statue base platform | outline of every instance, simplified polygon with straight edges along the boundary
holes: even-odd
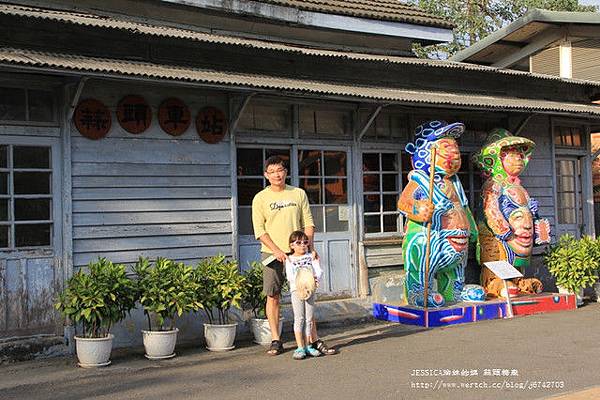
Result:
[[[482,302],[462,302],[439,308],[430,308],[426,310],[422,307],[406,305],[401,305],[373,303],[373,316],[381,320],[428,327],[439,327],[467,323],[471,323],[486,320],[506,318],[506,301],[502,299],[495,299]],[[520,295],[511,299],[514,316],[519,316],[576,309],[576,302],[575,295],[571,294],[541,293],[533,295]]]

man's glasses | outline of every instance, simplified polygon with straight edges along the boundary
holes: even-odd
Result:
[[[284,168],[282,169],[274,170],[270,171],[266,171],[266,173],[270,175],[278,173],[282,173],[288,171]]]
[[[298,245],[298,246],[301,245],[306,245],[306,247],[309,243],[309,241],[307,240],[297,240],[293,242],[291,242],[291,244]]]

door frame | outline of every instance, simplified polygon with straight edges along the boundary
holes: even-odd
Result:
[[[593,186],[591,168],[591,157],[590,152],[591,146],[590,129],[590,125],[588,121],[557,117],[555,118],[550,118],[550,133],[552,153],[552,178],[553,188],[555,237],[556,241],[560,237],[558,217],[557,175],[556,173],[557,161],[561,158],[575,158],[579,161],[581,172],[581,180],[580,178],[581,189],[582,222],[580,230],[580,234],[595,235],[594,223]],[[582,128],[582,147],[575,147],[557,146],[555,134],[555,129],[556,125],[578,127]]]
[[[356,297],[358,285],[358,273],[356,269],[358,259],[356,238],[357,232],[357,215],[355,206],[356,202],[354,178],[356,180],[356,172],[354,166],[353,142],[349,140],[331,142],[322,140],[307,138],[298,139],[267,137],[253,137],[250,141],[238,136],[234,145],[233,155],[239,148],[269,148],[290,149],[289,177],[292,186],[298,187],[299,183],[298,172],[298,150],[304,150],[345,151],[347,156],[346,164],[347,172],[347,186],[349,219],[348,236],[350,256],[349,270],[350,274],[350,293],[352,297]],[[241,246],[250,244],[254,241],[249,239],[250,235],[241,235],[238,231],[237,236],[235,253],[239,255]],[[237,223],[239,215],[236,211],[233,217]],[[234,183],[237,189],[237,175]]]
[[[64,268],[63,229],[63,165],[62,138],[58,136],[36,136],[29,135],[2,135],[0,141],[1,145],[51,147],[51,160],[52,178],[51,182],[52,202],[52,242],[50,246],[23,250],[0,251],[0,259],[4,262],[10,260],[47,258],[52,259],[53,275],[53,282],[47,282],[50,287],[60,291],[64,284]],[[55,318],[48,327],[53,326],[54,334],[62,334],[62,319],[55,313]],[[28,334],[33,334],[37,332],[35,327],[28,326],[15,335]],[[23,285],[27,285],[26,277],[23,277]]]

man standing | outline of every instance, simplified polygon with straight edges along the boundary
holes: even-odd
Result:
[[[283,346],[279,336],[280,302],[281,289],[285,281],[284,270],[284,264],[287,258],[287,254],[290,250],[288,240],[291,233],[297,230],[303,230],[309,238],[309,250],[316,256],[313,245],[314,231],[314,224],[305,190],[285,184],[287,172],[283,158],[277,156],[272,156],[267,159],[264,166],[264,176],[271,184],[254,196],[252,204],[252,217],[255,236],[261,243],[261,254],[264,265],[263,280],[263,290],[267,297],[266,308],[266,313],[273,339],[268,354],[273,355],[282,354]],[[313,340],[317,340],[316,328],[313,328]],[[322,344],[322,348],[326,348],[322,341],[318,340]]]

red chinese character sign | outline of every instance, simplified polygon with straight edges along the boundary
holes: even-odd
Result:
[[[199,136],[207,143],[214,144],[220,142],[224,138],[227,133],[228,126],[227,125],[227,121],[224,113],[220,110],[214,107],[206,107],[199,111],[196,120],[196,128]]]
[[[159,107],[158,114],[159,124],[164,131],[170,135],[175,136],[180,136],[187,130],[191,122],[191,116],[189,108],[180,100],[176,98],[169,98],[164,100]]]
[[[140,134],[150,127],[152,116],[152,110],[143,97],[136,95],[129,95],[122,98],[117,107],[117,118],[122,128],[128,132],[134,134]]]
[[[96,140],[103,138],[107,135],[111,127],[111,117],[110,112],[106,106],[101,102],[95,99],[85,99],[80,102],[77,107],[74,114],[74,124],[81,135],[89,139]]]

